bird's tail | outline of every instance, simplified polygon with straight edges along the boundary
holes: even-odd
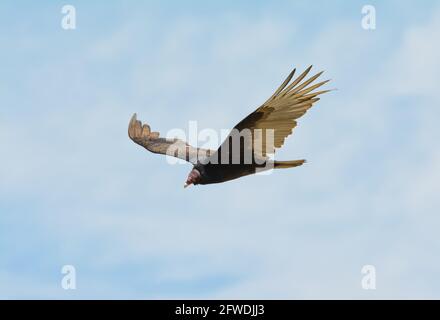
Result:
[[[304,160],[281,161],[275,161],[274,163],[274,167],[275,169],[279,169],[295,167],[300,166],[306,162],[307,161],[303,159]]]

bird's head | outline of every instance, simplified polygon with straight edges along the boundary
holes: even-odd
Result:
[[[184,186],[184,189],[192,184],[194,184],[195,185],[199,183],[201,179],[201,175],[199,171],[196,169],[192,169],[188,176],[188,177]]]

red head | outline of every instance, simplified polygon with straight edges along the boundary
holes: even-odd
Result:
[[[189,174],[186,182],[184,186],[184,188],[185,188],[191,185],[191,184],[195,184],[194,185],[199,183],[201,177],[200,172],[196,169],[192,169],[192,170]]]

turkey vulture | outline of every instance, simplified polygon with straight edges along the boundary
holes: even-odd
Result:
[[[130,138],[136,143],[154,153],[168,155],[183,159],[193,164],[193,168],[188,176],[185,187],[190,185],[220,183],[269,169],[288,168],[301,166],[306,160],[278,161],[271,160],[269,156],[282,146],[285,140],[296,126],[296,119],[300,118],[316,102],[320,99],[318,96],[331,90],[313,91],[329,81],[324,81],[311,85],[323,72],[317,74],[304,81],[313,66],[309,66],[304,72],[291,82],[296,69],[292,71],[283,83],[265,103],[238,123],[217,150],[210,150],[194,147],[179,139],[166,139],[160,136],[158,132],[152,132],[149,125],[141,123],[134,114],[129,124],[128,133]],[[234,148],[238,142],[238,148]],[[247,136],[242,133],[247,132]],[[239,140],[234,139],[238,136]]]

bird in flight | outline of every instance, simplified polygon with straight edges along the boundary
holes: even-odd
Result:
[[[154,153],[172,156],[185,160],[193,164],[193,168],[189,174],[184,187],[191,185],[219,183],[235,179],[273,168],[277,169],[301,166],[306,160],[276,161],[268,157],[276,152],[274,151],[282,147],[286,138],[290,135],[297,124],[296,120],[306,113],[319,98],[318,96],[332,90],[315,91],[330,80],[312,84],[323,72],[318,73],[307,79],[311,66],[300,75],[292,81],[295,71],[293,70],[281,85],[265,103],[238,123],[231,131],[227,137],[217,150],[211,150],[193,147],[180,139],[168,139],[161,137],[158,132],[152,132],[149,125],[140,123],[135,113],[129,123],[128,134],[131,139],[139,145]]]

